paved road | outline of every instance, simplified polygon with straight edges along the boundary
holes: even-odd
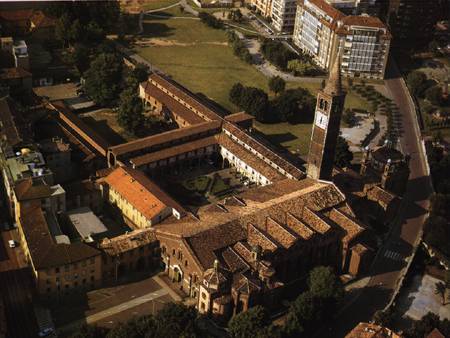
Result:
[[[377,310],[383,309],[389,302],[407,265],[407,261],[413,252],[414,246],[418,243],[426,216],[426,211],[429,207],[429,197],[431,193],[431,184],[427,173],[426,158],[421,145],[421,135],[416,119],[414,106],[408,96],[407,88],[399,76],[396,68],[392,63],[390,68],[391,78],[386,81],[387,89],[399,107],[402,118],[403,133],[400,140],[400,145],[404,152],[410,154],[411,158],[410,164],[411,172],[406,192],[400,209],[398,213],[397,221],[376,258],[372,266],[369,281],[365,288],[355,297],[354,301],[340,312],[329,330],[323,329],[317,337],[342,337],[361,321],[369,321]]]

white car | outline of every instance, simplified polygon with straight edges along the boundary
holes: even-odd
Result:
[[[8,243],[10,248],[15,248],[16,246],[16,242],[13,240],[9,240]]]

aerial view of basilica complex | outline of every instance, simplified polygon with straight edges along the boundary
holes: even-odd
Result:
[[[256,338],[450,338],[450,0],[204,0],[4,1],[0,4],[0,337],[148,338],[207,337]]]

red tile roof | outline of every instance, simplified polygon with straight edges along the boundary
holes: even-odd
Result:
[[[46,218],[44,212],[41,208],[41,203],[37,201],[33,201],[26,204],[22,204],[20,210],[20,222],[30,254],[33,266],[37,270],[53,267],[57,267],[88,259],[100,255],[98,250],[88,245],[81,242],[76,242],[69,244],[57,244],[54,239],[49,230]]]
[[[4,68],[0,70],[0,79],[5,80],[10,80],[23,78],[32,77],[32,74],[24,69],[20,67],[14,67],[12,68]]]
[[[200,139],[189,142],[183,143],[179,145],[153,152],[140,156],[134,157],[129,160],[132,165],[136,168],[165,159],[168,159],[172,157],[205,148],[209,146],[217,145],[218,142],[215,136],[210,136],[205,138]]]
[[[104,179],[106,183],[126,200],[143,215],[148,219],[152,219],[159,214],[165,209],[170,207],[183,214],[184,210],[180,205],[164,192],[155,184],[141,171],[125,167],[118,167]]]
[[[173,98],[150,82],[146,81],[140,85],[144,88],[145,94],[150,96],[166,106],[174,115],[177,115],[189,124],[192,125],[200,123],[205,122],[205,119],[204,119]]]
[[[109,148],[114,155],[118,156],[137,151],[166,144],[168,146],[174,145],[177,140],[179,144],[182,139],[205,133],[211,132],[215,130],[220,131],[220,121],[210,121],[184,128],[169,131],[155,135],[150,136],[112,147]]]

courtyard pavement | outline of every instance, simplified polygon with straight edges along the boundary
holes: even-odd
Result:
[[[182,300],[158,275],[138,281],[115,286],[98,289],[87,293],[85,298],[80,295],[70,298],[66,298],[52,308],[52,313],[57,327],[57,331],[63,336],[68,335],[84,324],[94,324],[99,326],[111,328],[121,322],[126,322],[135,316],[139,316],[153,314],[160,310],[166,303]]]
[[[414,276],[411,285],[402,291],[397,301],[398,310],[403,314],[403,318],[410,318],[416,320],[420,319],[429,312],[439,315],[441,319],[450,319],[450,304],[448,301],[446,305],[442,305],[441,300],[441,296],[434,293],[435,289],[435,284],[442,281],[434,277],[426,274],[424,275],[420,275]]]

